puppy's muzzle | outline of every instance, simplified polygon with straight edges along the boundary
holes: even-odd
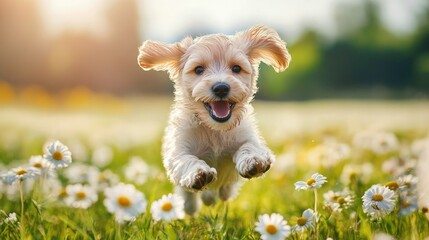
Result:
[[[205,107],[209,113],[212,119],[220,123],[221,123],[225,122],[229,120],[231,116],[233,107],[235,106],[235,103],[227,100],[223,100],[227,97],[230,91],[230,87],[229,84],[221,82],[216,82],[212,87],[212,91],[215,96],[221,99],[221,100],[212,102],[204,103]]]

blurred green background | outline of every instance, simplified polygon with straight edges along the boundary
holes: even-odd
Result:
[[[233,34],[256,24],[264,24],[277,30],[286,42],[293,59],[289,69],[280,74],[265,65],[261,64],[259,99],[274,100],[340,99],[344,98],[359,99],[427,99],[429,95],[429,3],[423,0],[361,1],[339,0],[305,1],[277,0],[264,2],[254,1],[188,1],[88,0],[0,0],[0,101],[15,101],[17,97],[33,99],[35,95],[42,102],[52,95],[66,92],[80,99],[93,92],[116,96],[143,95],[172,95],[172,85],[166,73],[144,72],[138,66],[136,60],[139,45],[146,39],[174,42],[188,35],[197,36],[209,33]]]

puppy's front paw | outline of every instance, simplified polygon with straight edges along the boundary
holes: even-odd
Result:
[[[248,179],[260,176],[264,174],[265,172],[269,170],[273,161],[271,156],[268,153],[267,156],[258,156],[256,155],[242,160],[238,167],[238,171],[241,176]]]
[[[184,188],[193,191],[199,191],[201,190],[216,179],[217,173],[215,169],[213,168],[207,168],[201,169],[201,168],[191,173],[186,177],[181,180],[180,183]]]

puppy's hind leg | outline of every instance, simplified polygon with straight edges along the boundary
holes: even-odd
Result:
[[[198,196],[200,194],[191,192],[185,190],[181,187],[176,187],[176,193],[181,196],[183,197],[184,201],[185,201],[184,206],[185,213],[191,216],[193,216],[199,209],[201,204],[200,203]]]
[[[238,195],[239,190],[241,186],[241,183],[239,182],[235,183],[233,183],[229,185],[225,185],[220,187],[219,192],[219,198],[223,201],[227,201],[234,198]]]
[[[214,205],[216,203],[217,193],[212,190],[204,190],[201,195],[202,200],[205,205],[207,206]]]

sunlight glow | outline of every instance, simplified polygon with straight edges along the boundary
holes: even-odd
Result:
[[[68,29],[76,31],[81,31],[90,32],[103,37],[108,31],[108,27],[106,22],[105,11],[111,1],[101,0],[41,0],[41,14],[48,34],[55,35]]]

